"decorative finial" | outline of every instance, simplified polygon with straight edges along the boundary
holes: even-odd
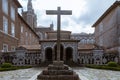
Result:
[[[27,6],[28,10],[32,10],[32,0],[28,0],[28,2]]]
[[[53,30],[54,25],[52,20],[52,23],[50,25],[51,30]]]

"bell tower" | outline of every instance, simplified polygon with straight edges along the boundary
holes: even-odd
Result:
[[[22,15],[24,19],[29,25],[32,29],[36,28],[37,26],[37,17],[35,13],[34,14],[34,10],[32,6],[32,0],[28,0],[27,7],[27,11],[23,11]]]
[[[32,5],[32,0],[28,0],[27,9],[27,11],[32,11],[33,10]]]

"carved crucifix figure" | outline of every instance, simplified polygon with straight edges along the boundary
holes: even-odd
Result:
[[[46,10],[46,14],[51,15],[57,15],[57,60],[60,61],[60,33],[61,19],[61,15],[71,15],[72,13],[72,11],[70,10],[61,10],[60,6],[59,8],[58,6],[57,10]]]

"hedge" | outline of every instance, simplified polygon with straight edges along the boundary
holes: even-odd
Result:
[[[5,68],[0,68],[0,71],[7,71],[14,70],[23,69],[32,68],[32,66],[11,66],[13,67]]]
[[[114,67],[112,67],[104,65],[86,65],[86,67],[90,68],[99,69],[112,70],[116,71],[120,71],[120,66]]]
[[[8,68],[12,67],[12,64],[10,63],[3,63],[1,66],[1,68]]]
[[[107,66],[112,67],[117,67],[119,65],[115,62],[111,61],[107,63]]]

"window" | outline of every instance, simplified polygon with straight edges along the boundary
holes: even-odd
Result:
[[[21,33],[23,33],[23,26],[21,26]]]
[[[94,39],[91,39],[91,43],[94,44]]]
[[[101,37],[99,37],[99,45],[102,46],[103,46],[103,38]]]
[[[8,50],[8,45],[7,44],[3,44],[3,52],[7,52]]]
[[[102,21],[99,25],[99,31],[102,32],[103,30],[103,25]]]
[[[85,43],[85,39],[82,39],[81,42],[83,45]]]
[[[29,33],[29,46],[31,43],[31,33]]]
[[[28,37],[28,33],[26,31],[26,37]]]
[[[3,16],[3,30],[7,35],[8,33],[8,22],[7,18]]]
[[[11,8],[11,19],[15,21],[15,9],[12,5]]]
[[[89,44],[90,42],[89,38],[88,40],[87,38],[86,43]]]
[[[26,43],[24,44],[28,45],[28,33],[26,31]]]
[[[11,51],[15,51],[15,46],[12,46],[11,49]]]
[[[2,0],[2,9],[5,14],[8,14],[8,0]]]
[[[15,36],[15,27],[13,23],[11,25],[11,33],[14,38]]]
[[[30,40],[31,38],[31,32],[30,34]]]
[[[39,36],[42,41],[43,37],[43,36],[41,32],[39,32]]]

